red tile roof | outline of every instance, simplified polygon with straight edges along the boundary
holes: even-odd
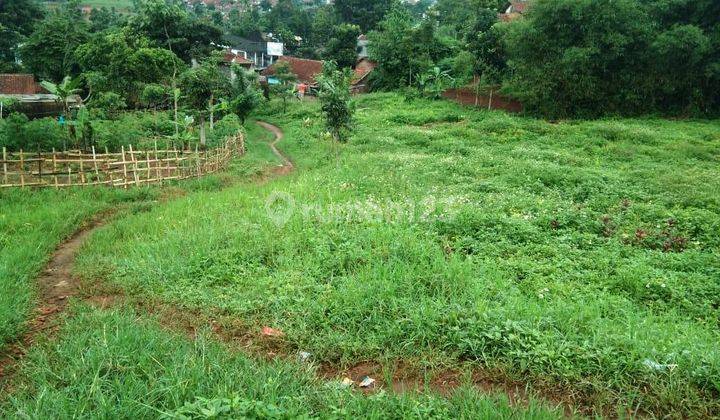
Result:
[[[291,70],[297,77],[299,81],[311,85],[316,84],[316,76],[322,72],[322,61],[298,58],[289,56],[283,56],[278,59],[276,63],[283,62],[289,63]],[[273,65],[265,69],[261,74],[265,76],[270,76],[275,74],[275,63]]]
[[[44,90],[39,84],[35,82],[33,75],[29,74],[0,74],[0,94],[35,94],[43,92]]]
[[[357,83],[364,79],[367,76],[377,67],[377,63],[374,62],[366,58],[361,58],[357,63],[354,71],[353,84]]]
[[[245,58],[241,55],[233,53],[234,52],[227,50],[229,51],[225,51],[223,58],[223,62],[229,64],[233,63],[243,65],[251,64],[254,62]]]
[[[524,13],[526,10],[528,6],[528,2],[526,1],[512,1],[511,3],[513,11],[519,13]]]

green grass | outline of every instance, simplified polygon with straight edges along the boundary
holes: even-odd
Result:
[[[82,222],[94,214],[124,202],[152,200],[157,191],[142,188],[129,191],[114,189],[74,189],[57,191],[48,189],[36,191],[26,190],[0,190],[0,289],[4,292],[0,293],[0,349],[9,341],[16,338],[23,331],[23,323],[28,317],[36,295],[34,280],[57,244],[77,229]]]
[[[35,279],[57,245],[76,230],[93,215],[112,208],[132,213],[140,213],[155,205],[164,192],[158,187],[143,187],[126,190],[102,188],[42,189],[0,189],[0,291],[0,347],[0,351],[9,342],[17,338],[24,330],[23,324],[28,318],[36,298]],[[229,178],[242,179],[255,175],[265,168],[268,153],[264,144],[267,138],[255,136],[247,141],[251,152],[239,163],[234,163],[228,174],[220,174],[172,184],[187,192],[217,190],[228,184]]]
[[[81,7],[89,7],[100,8],[102,7],[113,8],[113,7],[119,11],[130,11],[133,7],[133,0],[81,0]],[[57,5],[62,2],[54,1],[46,1],[45,4],[52,8],[52,7],[57,7]]]
[[[285,331],[285,348],[310,352],[316,362],[345,365],[368,361],[430,369],[476,369],[503,379],[526,382],[539,391],[561,389],[605,415],[632,411],[659,416],[719,416],[720,367],[718,319],[720,304],[720,193],[719,188],[720,124],[715,121],[676,121],[637,119],[563,122],[556,124],[493,112],[478,112],[445,102],[417,101],[409,104],[393,93],[359,97],[356,131],[337,157],[324,136],[317,103],[293,104],[285,116],[276,103],[268,104],[257,117],[279,124],[287,134],[279,146],[297,163],[295,172],[270,182],[229,185],[220,177],[205,180],[184,197],[158,205],[148,205],[99,231],[82,250],[77,269],[89,281],[108,281],[140,299],[158,300],[236,319],[253,333],[265,324]],[[434,396],[357,395],[316,380],[313,371],[291,362],[262,362],[222,348],[203,337],[192,341],[160,330],[151,319],[127,311],[107,312],[76,306],[56,341],[35,347],[0,409],[4,417],[153,417],[186,409],[193,413],[234,398],[234,416],[276,412],[279,416],[458,417],[558,416],[536,404],[513,411],[501,397],[481,397],[466,386],[448,400]],[[230,172],[247,177],[278,161],[261,143],[270,140],[268,133],[249,125],[249,155]],[[55,243],[39,241],[45,249],[17,260],[43,259]],[[289,201],[293,209],[286,221],[271,216],[286,215],[283,205]],[[28,207],[19,205],[3,213],[16,216]],[[60,200],[39,200],[46,212]]]
[[[23,374],[26,380],[0,406],[3,417],[38,418],[304,418],[311,416],[326,418],[523,418],[554,418],[558,415],[534,402],[523,408],[510,408],[507,398],[482,396],[467,386],[449,400],[431,395],[394,395],[382,393],[370,397],[342,388],[339,382],[318,381],[313,366],[281,361],[257,361],[238,353],[231,353],[203,335],[191,341],[163,330],[151,320],[143,320],[128,311],[100,311],[80,307],[75,309],[76,314],[61,331],[62,340],[56,344],[46,344],[32,351]],[[213,408],[226,416],[210,417]]]
[[[492,112],[477,112],[443,102],[406,103],[396,94],[378,94],[359,98],[356,132],[337,162],[323,134],[317,104],[297,104],[283,117],[271,105],[261,117],[274,120],[287,131],[282,146],[299,166],[294,174],[269,184],[240,186],[222,191],[195,194],[126,220],[95,236],[81,257],[80,270],[87,276],[109,275],[111,281],[133,292],[188,306],[231,313],[251,326],[271,325],[286,332],[289,345],[331,363],[398,360],[422,366],[474,366],[537,385],[570,389],[595,408],[620,407],[649,413],[679,415],[719,414],[720,368],[718,320],[720,301],[720,207],[717,183],[720,134],[718,122],[642,119],[563,122],[557,124]],[[278,198],[291,197],[296,211],[280,227],[268,215],[268,207],[283,205]]]

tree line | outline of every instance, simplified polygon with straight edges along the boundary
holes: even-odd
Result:
[[[42,79],[58,82],[68,75],[81,80],[84,90],[120,95],[128,107],[141,104],[145,85],[172,85],[168,80],[186,70],[192,60],[207,60],[214,44],[222,44],[224,33],[253,38],[269,33],[285,44],[287,54],[336,62],[340,68],[354,67],[357,57],[356,45],[359,34],[368,34],[370,57],[379,64],[371,79],[373,89],[403,89],[409,93],[436,97],[446,88],[470,85],[478,89],[497,89],[521,100],[528,112],[552,118],[647,114],[690,115],[718,115],[720,109],[720,3],[715,0],[530,0],[523,16],[506,23],[498,19],[509,3],[501,0],[422,0],[411,5],[397,0],[337,0],[332,4],[278,0],[273,7],[268,0],[257,5],[248,0],[237,0],[228,14],[198,2],[192,9],[175,0],[135,0],[134,13],[127,15],[105,8],[93,10],[88,19],[81,16],[75,0],[47,14],[32,0],[16,0],[0,3],[0,71],[18,70],[15,58],[22,58],[22,66]]]

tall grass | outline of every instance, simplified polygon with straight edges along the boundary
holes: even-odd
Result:
[[[403,359],[423,364],[452,366],[469,361],[517,378],[569,386],[590,397],[590,404],[613,404],[657,413],[707,415],[719,411],[720,365],[718,322],[720,303],[720,198],[717,181],[720,139],[718,122],[631,119],[550,123],[493,112],[478,112],[442,102],[417,101],[409,104],[395,94],[377,94],[360,98],[356,132],[337,160],[323,132],[316,104],[294,105],[286,115],[269,106],[260,117],[275,121],[287,131],[282,147],[300,167],[295,174],[266,185],[246,185],[224,191],[195,194],[119,224],[96,236],[82,257],[81,271],[90,276],[112,271],[112,281],[132,290],[188,306],[219,309],[237,315],[252,325],[272,325],[285,331],[292,347],[313,352],[323,361],[350,363],[363,360]],[[296,211],[281,225],[267,214],[290,200]],[[426,217],[411,217],[396,208],[407,208],[407,203],[432,203]]]

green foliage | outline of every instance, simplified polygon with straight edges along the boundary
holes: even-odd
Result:
[[[294,74],[289,63],[285,61],[281,61],[274,64],[275,73],[273,76],[277,79],[279,83],[271,85],[271,89],[273,93],[281,98],[283,102],[283,112],[285,112],[287,108],[287,103],[290,99],[294,98],[296,93],[295,86],[295,82],[297,82],[297,75]]]
[[[34,24],[43,16],[43,13],[35,0],[13,0],[0,2],[0,73],[11,73],[17,70],[16,60],[17,56],[17,46],[23,42],[28,35],[32,32]]]
[[[389,360],[470,370],[467,364],[545,389],[556,387],[580,393],[588,404],[621,412],[638,409],[659,417],[708,417],[720,412],[716,396],[719,371],[717,259],[720,206],[716,185],[720,147],[717,122],[620,119],[553,124],[497,112],[476,112],[448,102],[419,99],[409,105],[396,93],[359,96],[352,138],[336,162],[324,142],[321,103],[293,101],[286,114],[278,114],[279,102],[256,111],[286,130],[280,148],[294,159],[296,174],[259,186],[238,186],[222,192],[191,197],[126,220],[92,238],[77,267],[84,274],[111,273],[113,283],[150,298],[205,310],[212,307],[253,328],[268,325],[284,331],[283,348],[311,352],[318,364]],[[296,208],[281,227],[267,215],[266,205],[274,190],[289,194]],[[678,366],[672,371],[653,368],[647,361]],[[156,221],[173,220],[172,229]],[[210,399],[223,393],[200,393]]]
[[[392,8],[399,3],[395,0],[335,0],[334,5],[335,10],[342,22],[348,23],[359,26],[362,31],[365,32],[375,29],[378,23],[383,20],[385,16]]]
[[[453,85],[454,81],[449,72],[441,70],[439,67],[434,67],[425,73],[420,75],[417,80],[417,87],[422,94],[433,99],[439,99],[442,95],[443,92]]]
[[[229,110],[239,117],[243,125],[247,117],[261,102],[263,98],[259,88],[256,74],[252,71],[248,71],[236,65],[232,70],[235,76],[231,83],[231,98],[229,102]]]
[[[427,20],[416,26],[409,14],[404,8],[394,8],[378,26],[378,30],[369,33],[369,52],[370,58],[379,64],[373,75],[374,86],[386,89],[394,89],[415,84],[418,77],[432,68],[434,64],[454,55],[454,46],[436,34],[434,22]]]
[[[354,105],[351,100],[350,89],[352,74],[348,69],[339,70],[336,64],[330,61],[323,62],[323,73],[318,77],[319,91],[319,98],[326,125],[335,142],[346,142],[349,133],[352,127],[352,123],[354,110]]]
[[[22,150],[33,152],[39,150],[46,151],[55,148],[60,151],[67,139],[66,131],[61,127],[55,119],[51,118],[36,119],[31,121],[23,114],[13,113],[0,121],[0,147],[6,147],[10,152]]]
[[[115,29],[95,36],[88,42],[80,46],[75,53],[83,73],[100,73],[103,77],[101,83],[95,83],[92,89],[97,92],[108,91],[121,92],[130,104],[138,104],[145,84],[167,83],[176,70],[184,67],[177,56],[167,49],[154,47],[148,39],[133,33],[126,29]]]
[[[77,76],[80,71],[74,52],[76,48],[88,40],[87,23],[73,8],[73,4],[77,7],[76,2],[70,2],[59,12],[51,14],[44,20],[37,24],[33,32],[22,45],[19,52],[24,66],[31,70],[38,78],[58,82],[68,75]]]
[[[170,93],[168,88],[164,86],[157,84],[148,84],[144,86],[142,93],[140,97],[141,102],[148,108],[156,108],[165,104],[170,100]]]
[[[96,115],[103,119],[114,119],[118,117],[120,113],[126,106],[125,99],[120,95],[114,92],[102,92],[90,102],[90,106],[97,111]]]
[[[137,7],[136,14],[130,19],[129,26],[137,33],[151,40],[159,47],[167,48],[187,63],[193,58],[200,60],[208,56],[213,49],[210,43],[221,44],[222,30],[209,21],[201,19],[189,14],[180,2],[167,2],[163,0],[142,0]]]
[[[430,9],[429,14],[441,25],[451,27],[458,39],[462,39],[477,31],[476,24],[477,20],[486,21],[489,19],[494,22],[498,11],[505,6],[505,2],[500,2],[496,0],[438,0]]]
[[[341,24],[333,28],[331,37],[327,44],[324,55],[325,60],[336,62],[341,68],[347,68],[354,67],[357,61],[357,39],[361,33],[360,29],[357,25],[347,24]]]
[[[510,87],[530,110],[552,117],[579,116],[594,116],[608,114],[637,114],[651,112],[689,113],[695,111],[706,114],[720,111],[720,81],[717,71],[720,61],[720,43],[717,36],[720,24],[708,21],[707,16],[718,10],[714,2],[702,2],[651,0],[639,3],[631,0],[610,1],[537,0],[533,5],[527,19],[522,19],[510,25],[507,41],[508,60],[513,74]]]

